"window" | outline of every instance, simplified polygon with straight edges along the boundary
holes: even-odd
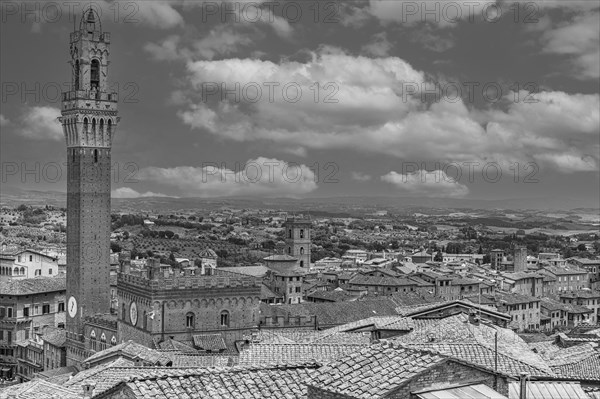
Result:
[[[300,255],[303,255],[304,253],[304,247],[301,247],[300,250]]]
[[[288,238],[291,239],[292,237],[292,230],[290,229],[288,233]]]
[[[20,268],[20,273],[21,275],[25,275],[25,268],[23,267]]]
[[[295,291],[296,293],[300,293],[301,291],[301,287],[296,287]]]
[[[33,256],[31,255],[29,255],[29,262],[32,262],[33,260]]]
[[[7,316],[8,318],[12,318],[13,316],[13,308],[11,307],[7,307]]]
[[[288,247],[288,254],[291,254],[291,247]]]
[[[229,327],[230,320],[229,319],[229,312],[225,311],[222,311],[220,316],[221,326],[228,327]]]
[[[39,315],[39,307],[38,305],[34,305],[34,315]]]
[[[300,262],[300,267],[304,267],[304,262],[302,259]]]
[[[51,268],[50,267],[48,274],[51,275],[53,274],[53,272]]]
[[[98,150],[96,149],[94,149],[94,163],[98,163]],[[94,122],[95,124],[95,119]]]
[[[29,307],[24,307],[23,310],[23,317],[29,317]]]
[[[22,260],[21,255],[18,255],[18,262],[20,263]]]
[[[90,78],[90,87],[93,88],[93,87],[97,88],[99,87],[100,79],[100,65],[98,60],[94,59],[91,63]]]
[[[74,86],[75,90],[79,90],[80,82],[80,64],[79,60],[76,60],[75,63],[75,79],[74,83],[75,87]]]
[[[50,312],[50,305],[48,304],[44,304],[42,307],[42,314],[49,314]]]
[[[191,312],[190,312],[186,314],[186,328],[194,328],[194,314]]]
[[[59,302],[58,305],[58,312],[64,312],[65,310],[65,303],[63,302]]]
[[[304,237],[304,230],[302,229],[300,229],[300,238],[303,239]]]

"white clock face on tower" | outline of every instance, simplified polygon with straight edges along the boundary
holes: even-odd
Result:
[[[71,296],[68,301],[68,305],[67,303],[68,309],[68,313],[71,318],[73,318],[76,316],[77,312],[77,302],[75,298],[76,297]]]
[[[131,324],[135,326],[137,322],[138,315],[138,311],[136,302],[132,302],[130,306],[130,318]]]

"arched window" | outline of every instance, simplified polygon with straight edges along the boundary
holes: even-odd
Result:
[[[122,305],[122,313],[121,318],[122,320],[126,320],[126,307],[124,303]]]
[[[79,60],[77,60],[75,61],[74,82],[74,88],[75,90],[79,90],[80,88],[80,64]]]
[[[302,229],[300,229],[300,237],[301,239],[304,238],[304,230]]]
[[[99,123],[100,129],[100,133],[104,133],[104,119],[101,118]]]
[[[21,275],[25,275],[25,268],[23,267],[21,267],[20,272]]]
[[[84,133],[87,133],[88,131],[88,119],[86,116],[84,119]]]
[[[92,340],[96,340],[96,335],[95,330],[92,330],[90,334],[90,339]]]
[[[112,344],[110,345],[114,345],[113,346],[117,344],[117,340],[115,336],[112,336],[111,339],[110,343]]]
[[[15,267],[13,271],[13,275],[19,275],[19,268],[17,267]]]
[[[229,312],[225,310],[221,312],[220,317],[220,325],[224,327],[229,327],[230,323],[229,314]]]
[[[147,329],[147,313],[145,310],[143,313],[143,329]]]
[[[99,88],[100,82],[100,65],[99,60],[95,59],[91,61],[90,78],[90,88],[94,87]]]
[[[300,250],[300,255],[303,255],[304,253],[304,247],[301,247]]]
[[[98,163],[98,150],[96,149],[94,149],[94,163]]]
[[[194,313],[190,312],[186,314],[186,328],[190,328],[190,329],[194,328],[195,318]]]
[[[92,133],[96,133],[96,120],[94,117],[92,120]]]
[[[110,134],[112,131],[112,122],[109,118],[107,125],[107,132]]]
[[[288,236],[291,240],[292,236],[292,230],[290,229],[288,233]]]

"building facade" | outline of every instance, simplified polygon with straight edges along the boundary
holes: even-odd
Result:
[[[19,278],[31,278],[39,276],[54,276],[59,273],[58,258],[32,250],[25,250],[12,254],[0,254],[0,279]]]
[[[217,268],[212,275],[190,275],[188,271],[181,273],[176,270],[173,274],[161,272],[159,267],[147,269],[139,275],[121,272],[118,276],[118,300],[120,308],[118,314],[118,335],[120,342],[131,340],[151,348],[155,342],[161,342],[170,338],[179,341],[193,341],[193,335],[211,333],[221,334],[227,343],[231,344],[258,325],[261,288],[262,282],[260,278],[233,273]]]
[[[16,279],[0,282],[0,368],[9,370],[5,373],[5,377],[27,376],[30,374],[23,374],[23,363],[19,372],[17,361],[19,356],[35,358],[32,353],[29,357],[28,341],[32,339],[47,326],[64,328],[66,315],[65,308],[65,277],[39,277],[32,279]],[[32,366],[32,372],[37,372],[37,366]],[[35,353],[38,349],[32,349]],[[40,359],[39,364],[44,363]]]

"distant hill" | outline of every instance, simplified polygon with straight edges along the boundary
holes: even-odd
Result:
[[[245,198],[241,197],[219,198],[182,198],[160,197],[144,197],[129,199],[112,199],[112,205],[115,210],[141,209],[161,211],[201,208],[207,210],[218,209],[225,206],[250,209],[267,208],[298,212],[305,211],[318,215],[330,214],[330,216],[346,217],[353,214],[385,209],[400,211],[410,209],[477,209],[490,211],[495,209],[516,210],[552,210],[561,211],[576,210],[583,212],[598,213],[600,205],[590,200],[575,198],[561,198],[551,197],[500,199],[494,200],[418,197],[339,197],[292,199],[286,198]],[[61,207],[66,206],[66,193],[57,191],[44,191],[24,190],[4,185],[0,191],[0,206],[16,206],[22,203],[33,205],[51,205]]]

